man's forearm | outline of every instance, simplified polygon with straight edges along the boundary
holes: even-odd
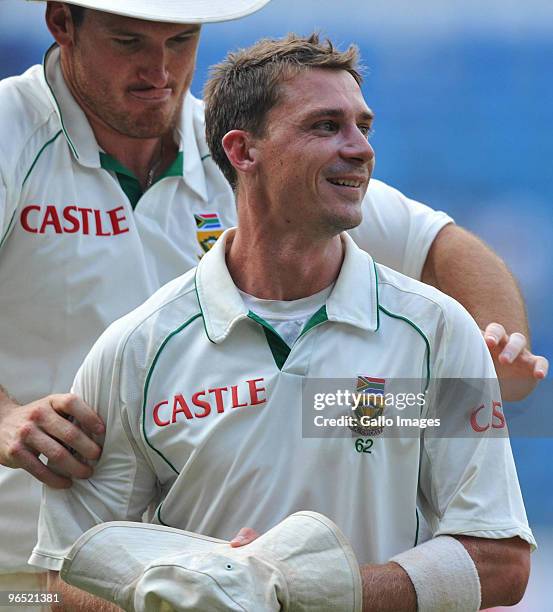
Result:
[[[466,592],[455,592],[463,582],[455,582],[459,576],[452,572],[447,562],[453,555],[444,556],[439,550],[437,557],[434,549],[428,548],[434,540],[420,546],[427,547],[425,553],[417,553],[418,547],[394,558],[393,562],[381,565],[366,565],[361,567],[361,572],[363,587],[363,612],[417,612],[420,606],[417,600],[417,593],[409,575],[399,564],[405,565],[405,555],[411,555],[410,565],[417,568],[421,593],[443,591],[455,601]],[[522,598],[528,581],[530,566],[529,544],[517,537],[513,538],[496,540],[464,536],[454,536],[468,552],[478,574],[481,597],[481,610],[496,606],[514,606]],[[440,580],[437,584],[420,581],[421,574],[425,580]],[[415,566],[413,554],[417,555]],[[432,556],[428,555],[432,549]]]
[[[481,609],[485,609],[497,606],[512,606],[519,602],[523,597],[528,581],[530,569],[530,547],[528,543],[517,537],[508,539],[493,540],[466,536],[453,536],[463,544],[473,560],[478,571],[481,585],[482,599]]]
[[[397,563],[389,563],[381,565],[366,565],[361,567],[361,572],[363,588],[363,612],[417,612],[416,592],[408,575]]]
[[[432,285],[459,301],[471,314],[481,329],[485,329],[490,322],[500,322],[505,328],[507,333],[520,332],[529,337],[528,325],[524,301],[514,278],[503,261],[478,238],[462,228],[452,224],[446,226],[439,232],[430,249],[422,274],[421,281]]]
[[[121,608],[103,599],[94,596],[86,592],[69,585],[60,579],[58,572],[48,571],[48,592],[58,592],[61,596],[61,603],[53,606],[52,610],[56,612],[73,612],[77,611],[82,612],[120,612]]]

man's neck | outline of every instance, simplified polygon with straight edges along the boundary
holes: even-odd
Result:
[[[104,124],[95,117],[90,115],[83,109],[86,114],[99,146],[132,172],[138,179],[143,188],[149,187],[153,180],[159,176],[170,165],[177,155],[178,149],[170,133],[160,137],[145,139],[132,138],[116,132]]]
[[[278,300],[294,300],[312,295],[322,290],[335,281],[338,276],[344,258],[344,246],[339,235],[315,241],[308,241],[305,236],[290,233],[279,238],[270,231],[261,229],[256,232],[251,232],[239,224],[227,254],[227,266],[236,285],[243,291],[258,298]]]

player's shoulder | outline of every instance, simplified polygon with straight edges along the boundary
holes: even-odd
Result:
[[[470,330],[474,331],[476,324],[471,316],[462,305],[450,296],[429,285],[409,277],[380,264],[375,264],[377,277],[379,310],[385,316],[399,318],[417,327],[429,339],[439,340],[452,329]]]
[[[406,333],[418,332],[421,341],[426,343],[429,367],[433,378],[472,378],[491,379],[495,378],[494,366],[480,330],[475,320],[459,302],[435,288],[405,276],[381,265],[377,265],[379,314],[380,327],[386,329],[385,318],[387,324],[405,326]]]
[[[41,66],[37,65],[30,68],[21,75],[7,78],[0,81],[0,161],[4,164],[16,164],[24,161],[38,151],[60,128],[55,109],[47,93],[47,86],[44,80]]]
[[[9,77],[0,81],[0,129],[3,133],[2,142],[8,134],[12,143],[14,139],[14,129],[16,137],[22,134],[29,134],[47,122],[55,110],[46,90],[47,86],[44,80],[41,66],[35,65],[22,74],[17,76]]]
[[[92,351],[93,359],[108,360],[112,363],[120,363],[130,358],[134,361],[138,355],[140,361],[149,362],[161,344],[174,332],[201,316],[195,289],[195,268],[164,285],[139,306],[110,325],[98,339]]]

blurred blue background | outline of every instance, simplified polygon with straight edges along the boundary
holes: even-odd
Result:
[[[378,157],[375,176],[395,186],[409,196],[448,212],[461,224],[484,238],[505,260],[516,275],[527,302],[534,352],[553,357],[553,329],[548,320],[553,310],[553,280],[551,261],[553,242],[553,10],[552,0],[447,0],[274,0],[256,15],[237,22],[205,27],[192,91],[199,96],[210,65],[223,58],[227,50],[249,44],[263,36],[279,36],[291,31],[308,33],[317,28],[343,47],[354,41],[359,47],[368,72],[364,87],[365,98],[376,114],[374,145]],[[553,610],[553,501],[552,438],[513,438],[513,446],[529,518],[539,540],[540,550],[533,557],[534,569],[527,595],[517,610]],[[40,60],[51,39],[43,23],[44,4],[17,0],[0,0],[0,77],[16,74]],[[547,386],[538,398],[552,408],[551,393]]]

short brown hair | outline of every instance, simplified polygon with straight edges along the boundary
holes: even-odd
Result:
[[[222,140],[226,133],[234,129],[247,131],[257,136],[263,136],[266,115],[280,100],[281,90],[280,86],[284,79],[293,77],[303,70],[314,68],[342,69],[348,71],[359,85],[363,81],[358,63],[359,57],[358,47],[352,45],[344,52],[338,51],[328,39],[321,43],[317,32],[307,37],[302,37],[292,34],[282,39],[263,39],[248,48],[229,53],[223,62],[212,67],[209,78],[204,89],[204,98],[206,105],[206,136],[211,155],[233,188],[237,186],[237,173],[229,161],[222,146]]]
[[[67,3],[69,8],[74,26],[77,27],[81,25],[84,19],[85,15],[86,8],[84,7]]]

